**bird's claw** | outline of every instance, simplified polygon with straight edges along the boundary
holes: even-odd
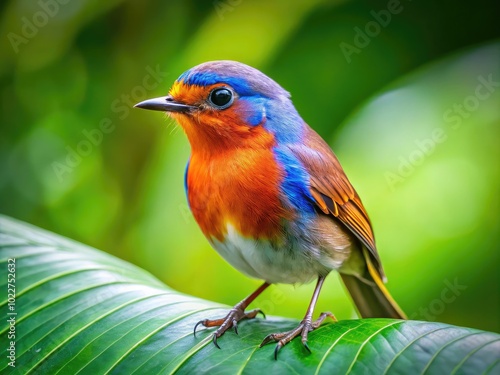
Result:
[[[274,352],[274,357],[276,361],[279,350],[291,341],[297,336],[301,335],[302,339],[302,343],[305,349],[311,354],[311,350],[307,343],[308,333],[319,327],[325,319],[326,317],[330,317],[335,321],[337,321],[334,315],[329,312],[321,313],[319,317],[313,322],[309,319],[304,319],[296,328],[286,332],[278,333],[273,333],[266,336],[263,340],[259,347],[261,347],[272,341],[277,342]]]
[[[264,320],[265,318],[266,320],[266,316],[264,312],[260,309],[256,309],[253,311],[256,311],[256,315],[261,314]]]
[[[239,335],[237,327],[237,320],[235,319],[233,319],[232,323],[234,330],[237,335]]]
[[[201,320],[197,322],[194,328],[193,334],[196,336],[196,331],[199,325],[203,325],[205,327],[219,327],[213,335],[212,341],[216,347],[220,349],[220,347],[217,342],[217,339],[223,335],[227,330],[233,327],[236,334],[239,334],[238,329],[238,322],[245,319],[251,319],[255,318],[258,314],[262,314],[265,319],[265,314],[259,309],[251,310],[253,311],[245,312],[242,308],[237,305],[232,309],[229,312],[224,318],[212,320],[208,319]]]
[[[197,327],[201,324],[205,325],[204,323],[207,319],[203,320],[201,320],[197,322],[195,326],[194,327],[193,334],[196,338],[196,333]]]
[[[274,359],[277,360],[279,350],[284,346],[281,342],[278,342],[278,343],[275,348],[274,353]]]
[[[308,345],[307,341],[302,341],[302,343],[305,349],[310,353],[312,353],[312,352]]]
[[[216,347],[216,348],[221,349],[217,342],[217,340],[218,338],[216,333],[214,333],[213,336],[212,341]]]

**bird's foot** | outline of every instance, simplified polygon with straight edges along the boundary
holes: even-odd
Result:
[[[243,307],[239,304],[232,308],[229,312],[226,317],[219,319],[212,320],[208,319],[202,320],[197,323],[194,328],[194,334],[196,334],[196,330],[199,325],[203,325],[205,327],[219,327],[213,335],[213,342],[216,347],[220,349],[220,347],[217,342],[217,339],[223,335],[228,329],[233,328],[236,334],[238,334],[238,322],[245,319],[252,319],[256,317],[260,312],[265,319],[265,314],[259,309],[255,309],[249,312],[245,312]]]
[[[291,341],[296,337],[300,335],[302,339],[302,344],[310,353],[311,351],[307,343],[308,333],[319,327],[326,318],[329,317],[336,321],[338,321],[333,314],[329,312],[324,312],[314,321],[307,317],[294,329],[286,332],[278,333],[273,333],[266,336],[260,345],[261,347],[272,341],[277,342],[277,344],[274,353],[275,361],[277,358],[277,356],[280,349]]]

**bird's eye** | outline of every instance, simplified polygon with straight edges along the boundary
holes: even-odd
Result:
[[[229,89],[225,88],[217,88],[212,91],[209,96],[209,102],[219,109],[224,109],[228,107],[232,104],[233,100],[233,94]]]

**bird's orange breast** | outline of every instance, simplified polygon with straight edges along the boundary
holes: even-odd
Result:
[[[271,149],[234,148],[223,150],[215,156],[206,157],[193,151],[187,173],[187,193],[190,206],[194,216],[204,234],[209,238],[215,238],[220,241],[224,240],[228,224],[232,225],[240,234],[248,238],[258,238],[277,239],[281,233],[283,221],[291,216],[283,207],[280,198],[280,185],[283,178],[283,173],[276,161]]]

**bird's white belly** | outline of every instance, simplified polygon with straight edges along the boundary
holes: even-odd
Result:
[[[246,238],[239,234],[230,223],[227,227],[227,233],[223,242],[213,239],[211,241],[212,245],[222,257],[234,267],[248,276],[264,280],[271,283],[285,283],[289,284],[309,282],[320,274],[325,275],[332,269],[339,268],[342,263],[325,256],[321,251],[309,248],[305,249],[299,243],[287,248],[275,248],[268,240],[255,240]]]

